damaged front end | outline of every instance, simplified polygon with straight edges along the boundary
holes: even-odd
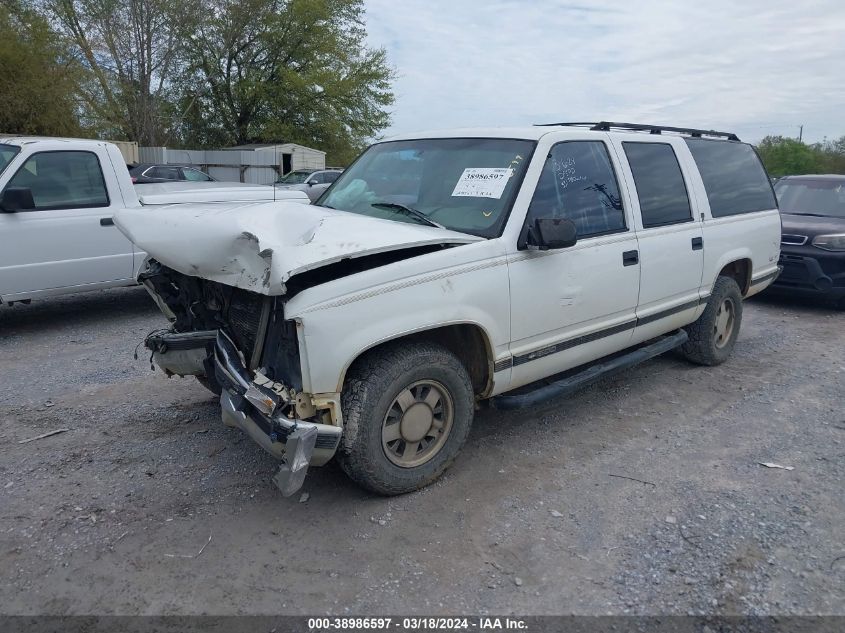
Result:
[[[151,259],[139,278],[172,324],[170,331],[151,333],[145,341],[155,363],[169,375],[195,375],[206,387],[219,394],[224,424],[241,429],[268,452],[284,462],[273,481],[287,497],[301,487],[309,465],[324,465],[336,452],[343,431],[337,399],[327,398],[315,401],[310,394],[304,393],[299,351],[298,323],[284,318],[283,297],[271,297],[177,272]]]

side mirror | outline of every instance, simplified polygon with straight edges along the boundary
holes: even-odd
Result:
[[[318,184],[316,180],[312,179],[310,180],[308,180],[306,184],[309,186],[312,186]]]
[[[35,204],[31,189],[27,187],[9,187],[5,189],[0,197],[0,209],[5,212],[15,212],[25,210],[31,210],[35,209]]]
[[[557,218],[552,218],[537,218],[533,227],[534,239],[537,243],[536,245],[542,250],[558,249],[570,247],[576,244],[577,240],[577,229],[575,224],[569,219]]]

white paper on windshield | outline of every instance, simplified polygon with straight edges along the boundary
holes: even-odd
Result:
[[[512,168],[466,168],[457,183],[451,195],[455,197],[479,197],[500,199],[506,186],[514,171]]]

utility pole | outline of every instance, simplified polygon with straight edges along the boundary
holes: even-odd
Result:
[[[802,142],[803,136],[803,124],[799,125],[799,142]]]

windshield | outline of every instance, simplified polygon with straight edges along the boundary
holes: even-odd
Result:
[[[425,215],[432,221],[449,229],[488,238],[500,235],[518,188],[531,157],[536,142],[524,140],[476,138],[450,138],[384,142],[372,146],[345,172],[316,204],[328,207],[375,217],[410,223],[421,223],[415,212]],[[411,208],[410,212],[402,212],[401,206]]]
[[[308,171],[292,171],[277,181],[277,183],[284,184],[304,184],[312,172]]]
[[[12,145],[0,144],[0,174],[4,171],[6,167],[20,150],[20,148]]]
[[[785,179],[778,182],[775,187],[781,212],[789,214],[807,214],[845,218],[845,180],[797,180]]]

